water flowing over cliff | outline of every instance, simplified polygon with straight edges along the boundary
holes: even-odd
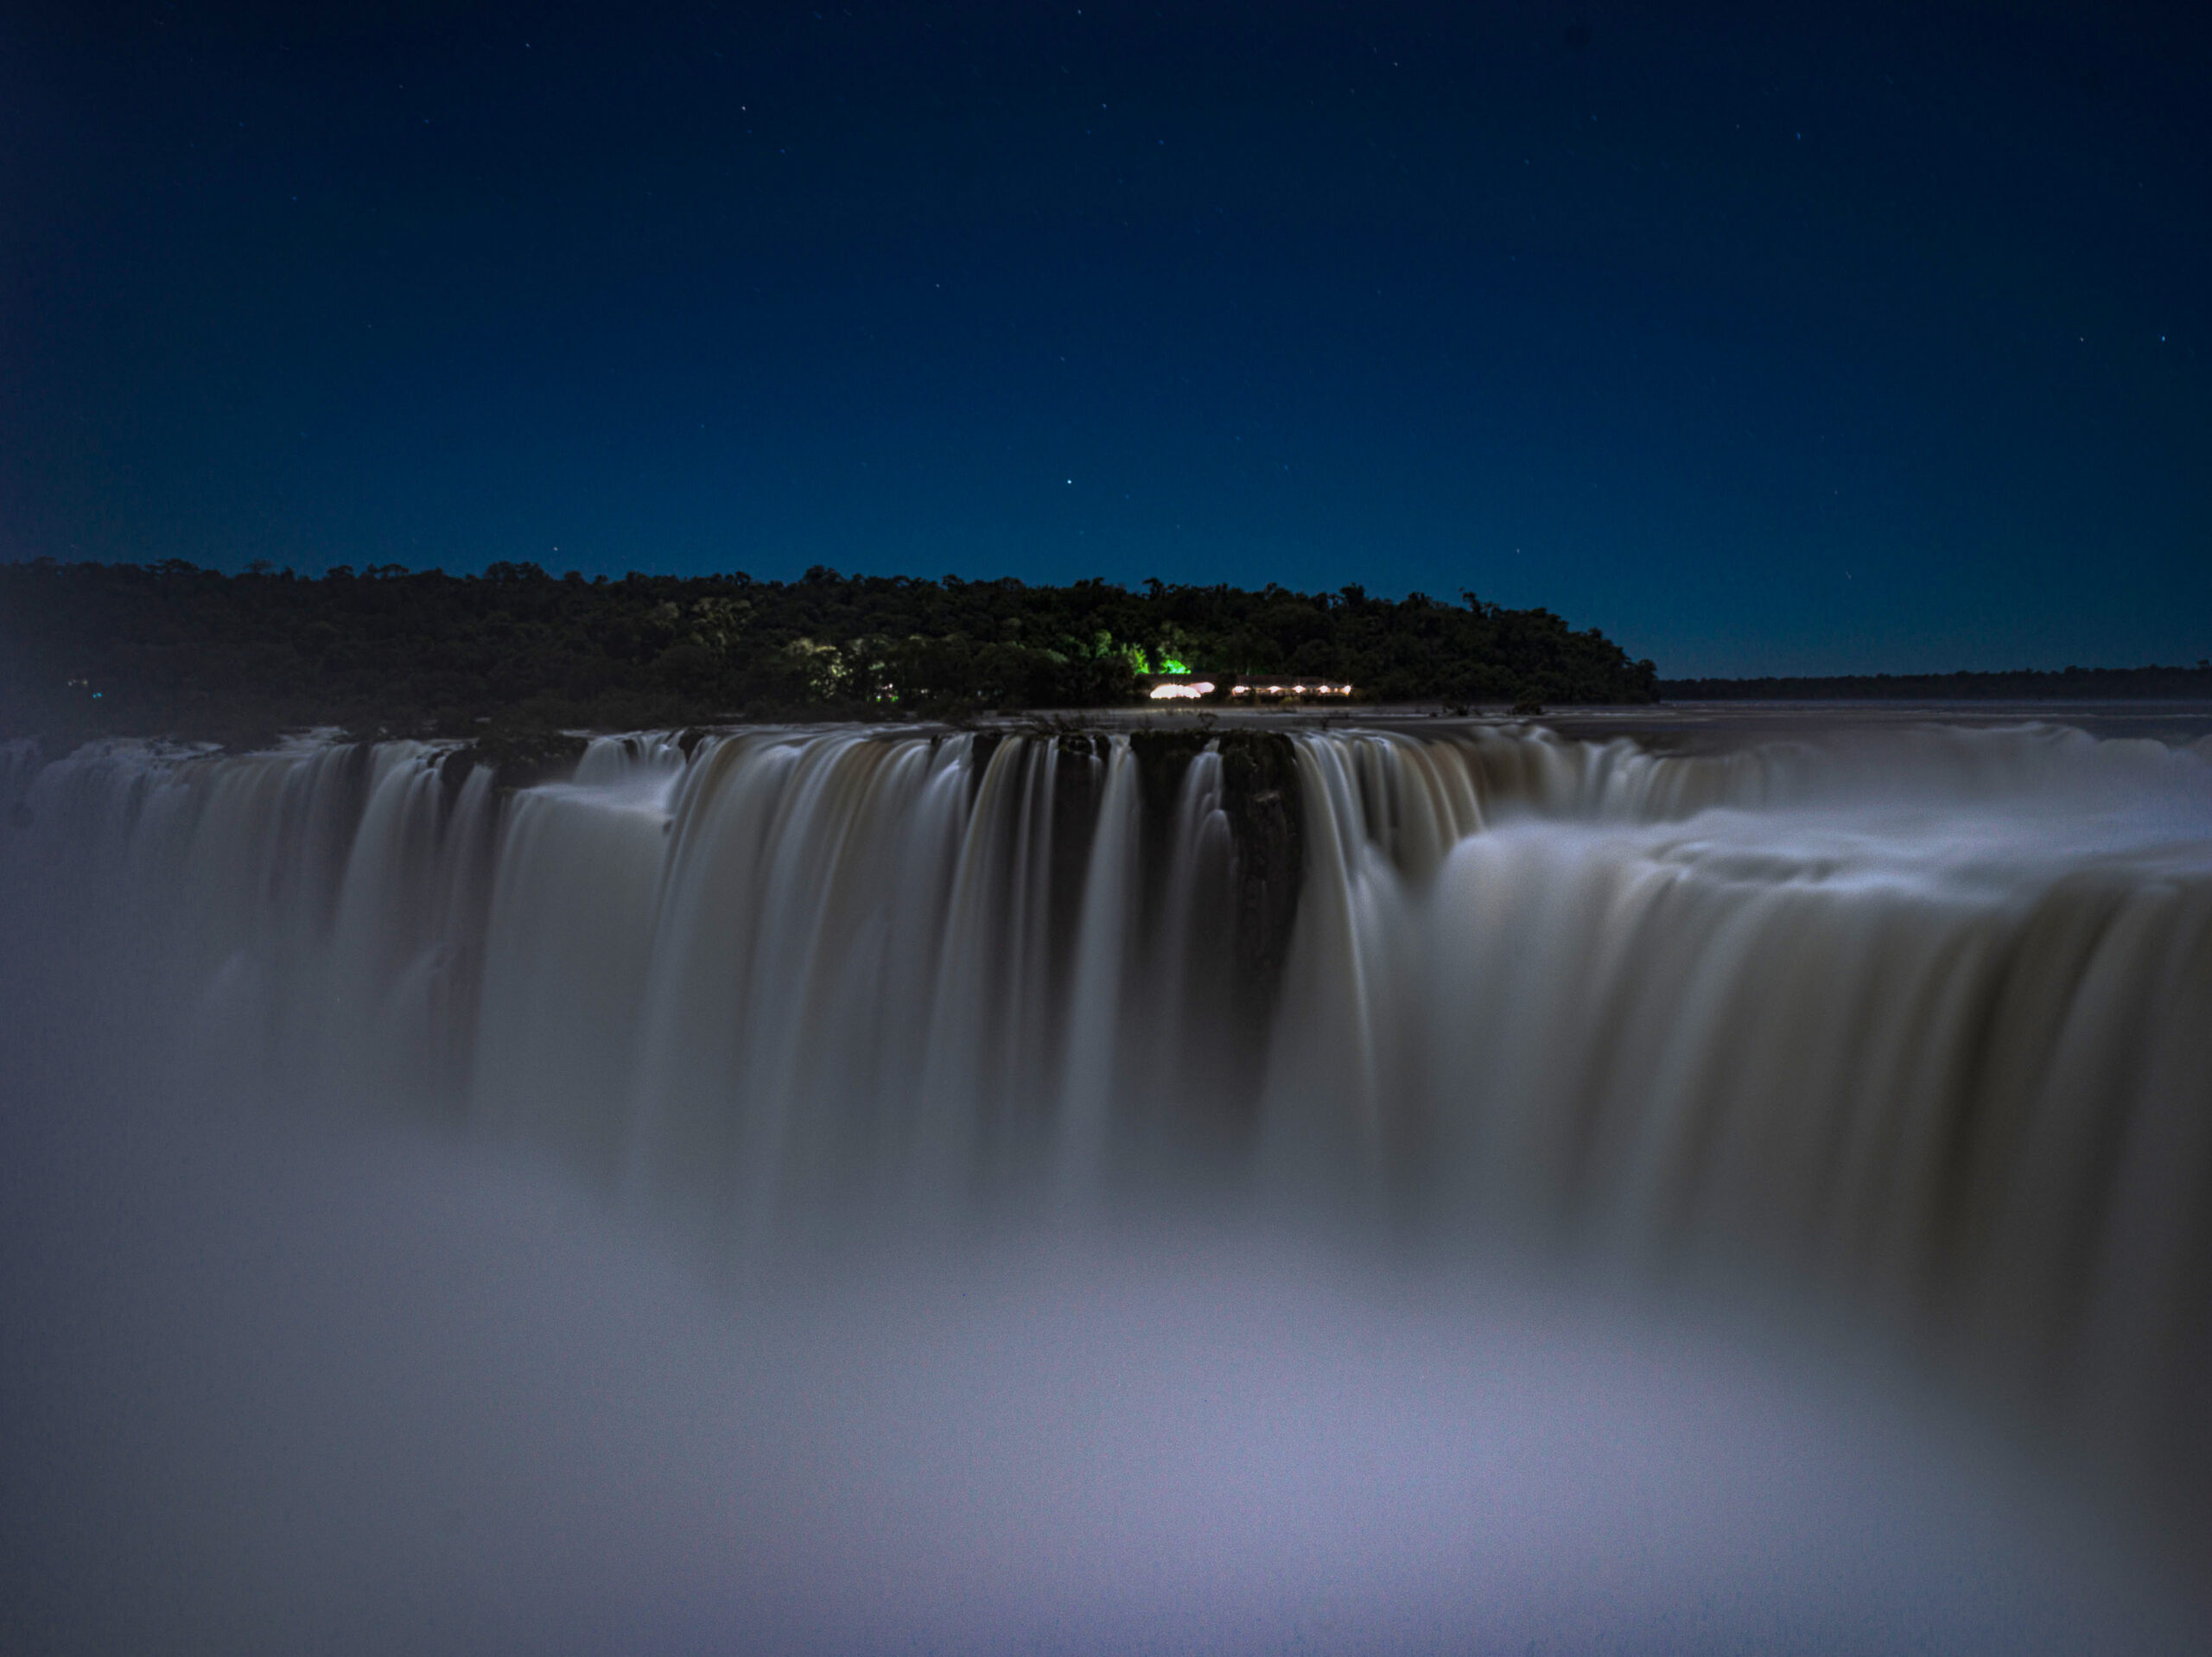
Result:
[[[569,780],[512,790],[453,751],[404,742],[216,757],[114,744],[44,765],[27,746],[7,751],[5,870],[15,911],[88,953],[174,1063],[296,1111],[401,1113],[543,1153],[741,1275],[784,1247],[865,1226],[906,1235],[1016,1222],[1073,1231],[1172,1207],[1396,1235],[1417,1248],[1541,1250],[1618,1281],[1719,1261],[1826,1297],[2017,1387],[2089,1443],[2185,1487],[2202,1482],[2212,1304],[2212,752],[2034,726],[1974,731],[1930,727],[1670,755],[1529,729],[899,732],[797,729],[594,740]]]

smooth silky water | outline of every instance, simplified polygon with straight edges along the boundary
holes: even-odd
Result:
[[[3,751],[5,1578],[17,1650],[2183,1651],[2203,1648],[2212,1406],[2212,743],[2185,719],[2105,736],[2046,718],[1967,727],[1927,716],[1316,729],[1285,721],[1098,730],[767,729],[595,740],[569,781],[514,790],[436,746],[312,743],[243,758],[107,744],[48,764],[30,744]]]

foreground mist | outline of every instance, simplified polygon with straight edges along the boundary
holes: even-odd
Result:
[[[574,784],[506,797],[409,746],[208,762],[122,749],[9,771],[3,1202],[4,1581],[16,1647],[63,1650],[2196,1650],[2207,1632],[2187,1585],[2198,1466],[2208,790],[2199,753],[2030,730],[1665,759],[1535,736],[1308,738],[1275,752],[766,733],[716,745],[601,744]]]

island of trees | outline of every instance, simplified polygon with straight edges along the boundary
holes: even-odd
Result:
[[[850,575],[818,567],[790,583],[745,576],[553,576],[531,563],[496,563],[480,576],[382,567],[304,578],[258,565],[233,575],[174,561],[148,566],[38,562],[0,565],[0,727],[11,735],[166,734],[243,743],[291,728],[335,724],[363,735],[470,736],[484,727],[622,729],[775,718],[941,718],[995,711],[1103,708],[1137,702],[1155,676],[1192,672],[1227,684],[1236,676],[1300,676],[1351,682],[1359,700],[1467,705],[1649,702],[1656,695],[1656,667],[1544,609],[1512,610],[1464,593],[1459,602],[1373,597],[1355,585],[1331,593],[1084,581],[1069,586]]]

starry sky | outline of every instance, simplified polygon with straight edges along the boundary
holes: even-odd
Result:
[[[0,19],[0,557],[476,568],[505,559],[588,573],[839,570],[1427,591],[1552,607],[1677,675],[2121,665],[2212,655],[2212,9],[1914,1],[1893,5],[825,3],[286,7],[79,0]]]

